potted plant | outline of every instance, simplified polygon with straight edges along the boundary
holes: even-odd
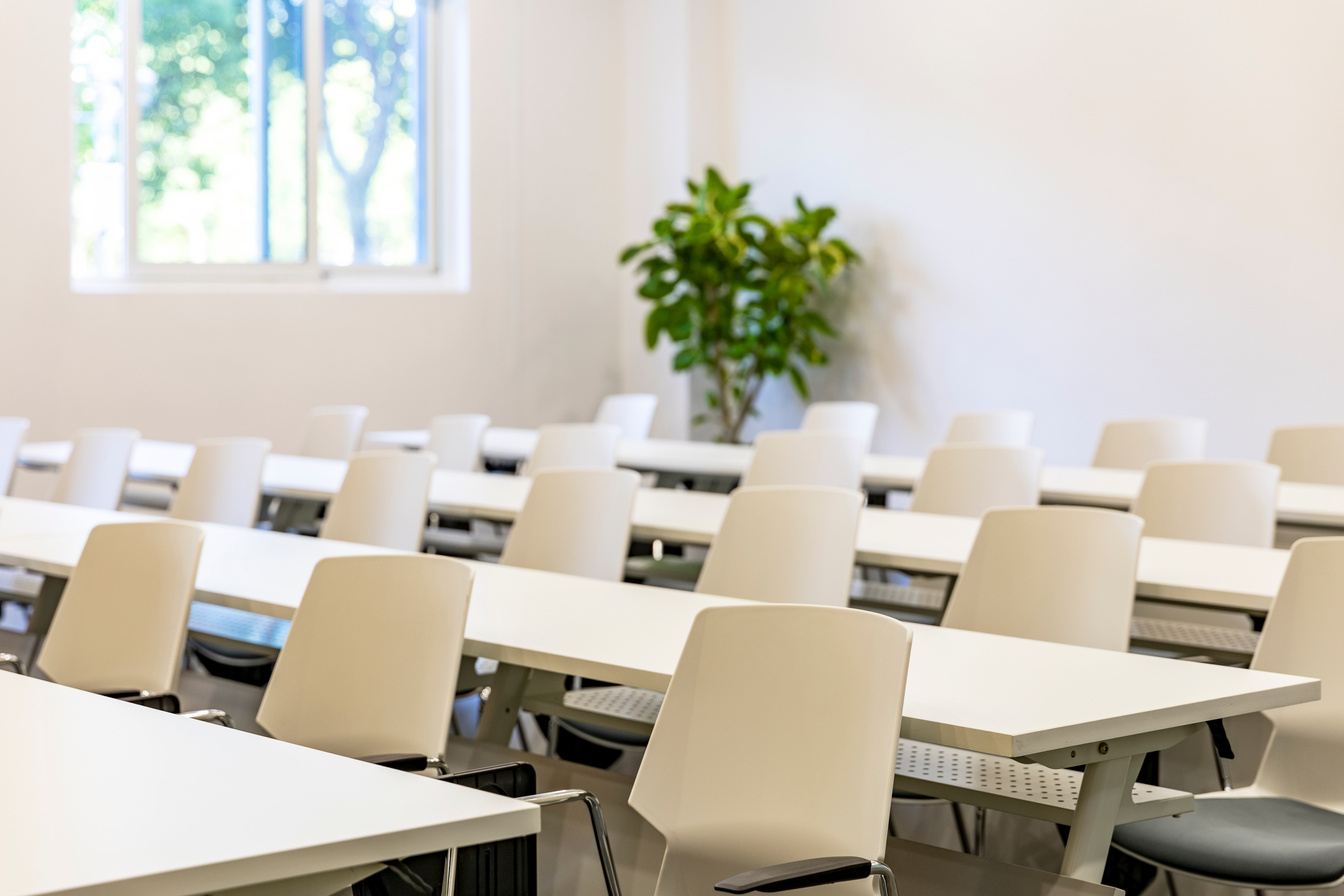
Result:
[[[664,333],[679,348],[672,363],[676,371],[705,368],[711,384],[705,395],[708,411],[694,422],[715,419],[720,442],[739,443],[745,422],[752,415],[763,384],[771,377],[787,375],[800,397],[809,398],[804,365],[824,365],[829,361],[816,339],[838,335],[817,304],[830,284],[861,257],[842,240],[823,236],[837,213],[830,207],[808,208],[800,197],[795,200],[796,215],[774,222],[754,212],[747,203],[751,184],[731,186],[711,166],[702,183],[688,181],[689,201],[668,204],[665,215],[653,222],[651,239],[625,248],[620,257],[622,265],[635,261],[642,280],[638,294],[653,303],[644,328],[647,345],[651,351]]]

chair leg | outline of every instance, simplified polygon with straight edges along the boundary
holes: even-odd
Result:
[[[953,802],[949,803],[962,852],[968,855],[972,853],[971,845],[963,816],[962,816],[960,804]]]
[[[976,807],[975,855],[983,857],[985,853],[986,841],[985,831],[986,825],[986,809],[983,807]]]
[[[1173,873],[1168,869],[1164,870],[1165,880],[1169,896],[1178,896],[1176,885]]]

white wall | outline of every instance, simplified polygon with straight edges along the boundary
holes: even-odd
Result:
[[[947,418],[957,410],[1019,405],[1037,411],[1037,440],[1053,462],[1086,462],[1103,419],[1126,416],[1193,413],[1210,417],[1213,456],[1260,457],[1275,424],[1344,418],[1344,165],[1344,5],[1334,0],[1134,0],[1124,3],[1070,0],[831,0],[737,0],[734,29],[737,172],[759,182],[761,204],[778,213],[795,192],[840,208],[842,228],[868,257],[861,308],[849,319],[849,360],[818,383],[821,394],[854,393],[883,403],[880,448],[922,452],[940,437]],[[797,410],[776,398],[771,420],[789,424]]]
[[[134,425],[151,437],[188,440],[221,433],[271,436],[281,450],[297,446],[304,410],[320,403],[366,403],[372,408],[371,427],[421,426],[433,413],[482,410],[504,425],[590,417],[600,397],[618,386],[614,301],[620,286],[615,260],[621,215],[621,17],[619,0],[494,0],[471,3],[471,288],[465,295],[332,295],[310,290],[203,294],[77,295],[68,288],[68,8],[66,2],[0,0],[5,19],[23,38],[0,57],[0,83],[6,84],[0,157],[0,412],[31,417],[34,438],[64,437],[80,425]]]

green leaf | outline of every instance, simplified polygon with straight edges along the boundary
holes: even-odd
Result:
[[[697,350],[693,348],[686,348],[678,352],[674,359],[673,366],[675,371],[682,371],[688,369],[696,363],[699,358],[699,354]]]

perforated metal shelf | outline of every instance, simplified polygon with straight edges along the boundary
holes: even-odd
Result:
[[[1131,640],[1143,645],[1209,653],[1222,656],[1250,658],[1257,648],[1260,636],[1258,632],[1182,621],[1135,615],[1131,624]]]
[[[914,584],[904,584],[900,585],[883,582],[863,580],[855,580],[851,588],[851,598],[871,603],[899,607],[939,611],[943,608],[945,601],[945,592],[943,588]]]
[[[664,699],[664,694],[660,692],[623,686],[576,689],[566,692],[563,698],[563,705],[567,708],[624,719],[628,721],[650,725],[655,723]]]

